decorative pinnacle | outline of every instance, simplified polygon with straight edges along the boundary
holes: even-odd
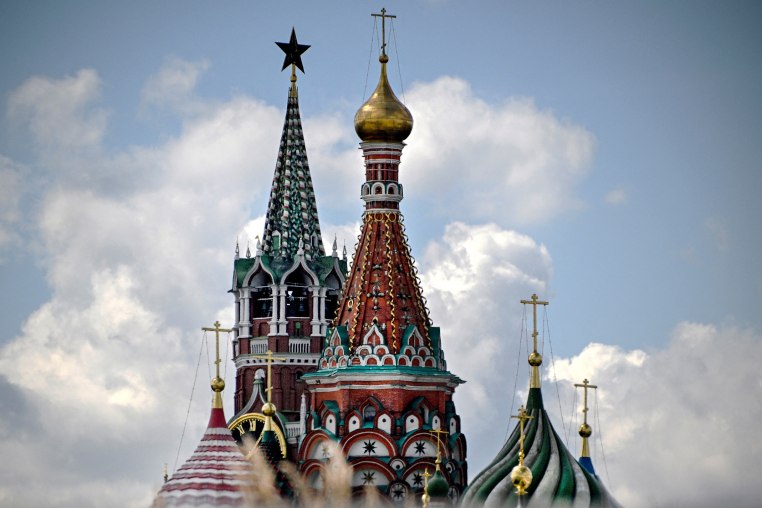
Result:
[[[211,388],[215,393],[213,401],[213,408],[222,408],[222,402],[221,393],[225,386],[225,382],[220,376],[220,367],[219,336],[220,332],[230,333],[234,330],[221,328],[219,321],[215,321],[213,328],[206,327],[202,327],[203,331],[215,331],[216,350],[215,348],[216,353],[215,360],[216,374],[211,383]]]
[[[530,300],[520,300],[520,303],[525,304],[529,304],[533,306],[533,331],[532,335],[533,341],[533,351],[529,356],[528,361],[531,367],[530,382],[530,388],[540,388],[541,386],[539,371],[539,367],[542,363],[542,356],[537,350],[537,338],[538,334],[537,329],[537,305],[547,306],[550,302],[546,301],[540,301],[535,293],[533,294]]]
[[[304,45],[298,43],[294,28],[292,27],[289,43],[277,42],[276,43],[285,54],[284,62],[281,71],[285,69],[287,66],[291,65],[291,76],[290,80],[292,84],[290,91],[290,96],[295,97],[297,93],[295,84],[297,80],[296,73],[296,67],[304,73],[304,69],[301,58],[301,55],[309,49],[311,45]]]
[[[265,359],[267,360],[267,387],[265,390],[267,397],[267,401],[262,408],[262,412],[265,417],[265,422],[264,431],[272,430],[272,417],[276,414],[277,408],[271,401],[272,391],[272,364],[273,360],[282,361],[288,360],[284,357],[273,357],[272,352],[269,348],[265,355],[254,355],[254,358]]]
[[[579,434],[582,438],[582,448],[581,457],[590,457],[588,439],[592,434],[592,429],[587,422],[588,404],[588,388],[597,389],[597,385],[591,385],[587,379],[584,379],[582,384],[575,383],[575,387],[583,388],[584,392],[584,400],[582,412],[583,412],[583,423],[579,428]]]
[[[235,258],[236,260],[239,259],[240,255],[239,241],[237,237],[236,241],[235,252]]]
[[[519,464],[512,469],[510,476],[513,484],[517,489],[517,494],[520,496],[526,494],[528,488],[531,484],[533,476],[531,470],[524,465],[524,422],[535,417],[527,415],[523,405],[520,407],[517,415],[512,415],[511,418],[515,418],[519,420],[520,430],[520,441]]]

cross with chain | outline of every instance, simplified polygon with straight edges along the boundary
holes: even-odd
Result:
[[[233,331],[232,329],[227,329],[221,328],[219,321],[216,321],[213,328],[207,327],[202,327],[203,331],[215,331],[216,347],[216,355],[215,359],[216,371],[216,378],[220,379],[220,362],[221,364],[219,349],[219,336],[220,332],[224,332],[229,333]]]
[[[436,462],[437,464],[441,463],[441,444],[440,435],[444,434],[449,436],[449,431],[437,429],[433,429],[428,432],[436,435],[437,441],[437,457]]]
[[[265,355],[254,355],[254,358],[265,359],[267,360],[267,386],[266,390],[267,398],[267,402],[271,403],[272,382],[271,369],[273,361],[284,361],[288,359],[284,357],[274,357],[272,351],[268,349]]]
[[[381,52],[385,57],[386,53],[385,48],[386,48],[385,35],[385,19],[387,18],[391,19],[395,19],[397,15],[390,15],[386,14],[386,9],[382,8],[380,13],[372,13],[371,15],[374,17],[380,17],[382,20],[382,41]]]
[[[533,352],[537,353],[537,334],[538,336],[537,327],[537,305],[547,306],[550,303],[547,301],[542,301],[538,300],[538,296],[534,293],[531,297],[531,300],[520,300],[520,303],[525,304],[529,304],[533,306],[533,331],[532,335],[533,339]]]
[[[587,420],[588,404],[587,406],[588,400],[588,388],[597,389],[597,385],[591,385],[587,379],[584,379],[582,384],[575,383],[574,387],[579,387],[584,389],[584,398],[583,411],[582,409],[583,415],[584,423],[587,424]]]
[[[588,439],[592,433],[592,428],[587,424],[588,402],[588,388],[597,389],[597,385],[591,385],[587,379],[584,379],[582,384],[575,383],[575,387],[583,388],[584,392],[584,400],[582,412],[583,412],[583,423],[579,429],[579,433],[582,438],[582,450],[581,457],[590,457]]]

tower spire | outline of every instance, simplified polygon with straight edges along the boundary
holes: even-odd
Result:
[[[521,300],[519,303],[533,305],[533,331],[532,335],[533,341],[533,351],[529,356],[528,361],[531,367],[530,384],[530,388],[541,388],[541,380],[539,372],[539,367],[542,363],[542,356],[537,350],[537,338],[538,334],[537,329],[537,306],[540,305],[546,306],[550,303],[547,301],[540,301],[537,295],[533,294],[530,300]]]
[[[263,253],[282,260],[291,261],[297,253],[300,240],[304,243],[305,257],[309,262],[325,254],[321,235],[314,190],[311,178],[301,122],[296,81],[296,68],[304,72],[301,56],[311,46],[298,43],[293,27],[289,42],[276,42],[278,46],[285,54],[282,70],[290,65],[292,70],[286,115],[283,127],[266,217],[262,245]]]

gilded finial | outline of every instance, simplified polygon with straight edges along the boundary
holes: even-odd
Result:
[[[389,59],[386,53],[385,22],[387,18],[393,19],[397,16],[386,14],[386,10],[382,9],[380,14],[371,14],[375,17],[381,17],[382,23],[382,37],[381,54],[379,58],[381,65],[381,70],[378,83],[372,95],[361,107],[356,113],[354,122],[356,132],[363,142],[388,142],[401,143],[410,135],[413,125],[413,119],[411,113],[401,101],[397,98],[388,81],[387,76],[386,66]]]
[[[541,380],[539,372],[539,367],[542,363],[542,356],[537,350],[537,338],[538,334],[537,329],[537,306],[540,305],[546,306],[550,303],[547,301],[540,301],[537,295],[533,294],[530,300],[520,300],[520,303],[525,304],[529,304],[533,306],[533,331],[532,335],[533,341],[533,351],[528,358],[528,362],[531,367],[530,382],[530,388],[541,388]]]
[[[519,420],[520,430],[520,441],[519,464],[512,469],[510,476],[513,484],[517,489],[516,493],[520,496],[526,494],[528,488],[531,484],[533,476],[531,470],[524,465],[524,422],[535,417],[527,415],[523,405],[520,407],[517,415],[512,415],[511,418],[515,418]]]
[[[262,407],[262,413],[265,417],[264,431],[272,431],[272,417],[276,415],[277,409],[276,407],[272,402],[271,398],[273,389],[272,384],[272,364],[273,360],[282,361],[288,360],[284,357],[274,357],[271,350],[268,350],[265,355],[254,355],[254,358],[266,359],[267,363],[267,386],[265,390],[267,397],[267,402]]]
[[[436,435],[437,441],[437,448],[436,463],[435,461],[436,466],[436,470],[439,471],[440,469],[440,464],[442,463],[441,442],[440,435],[444,434],[449,435],[448,431],[438,429],[434,429],[429,431],[431,433]]]
[[[582,384],[575,383],[575,387],[583,388],[584,394],[584,399],[582,412],[583,414],[583,422],[579,428],[579,434],[582,438],[582,448],[581,457],[590,457],[588,439],[592,434],[592,429],[587,421],[588,405],[588,388],[597,389],[597,385],[591,385],[587,379],[584,379]]]
[[[232,329],[225,329],[220,327],[219,321],[216,321],[213,328],[207,327],[202,328],[203,331],[215,331],[216,350],[215,361],[216,374],[211,383],[211,387],[214,392],[213,404],[213,408],[222,408],[222,400],[221,393],[225,387],[225,382],[220,376],[220,364],[221,362],[219,348],[219,336],[220,332],[224,332],[229,333],[233,331]]]
[[[421,498],[422,504],[422,508],[428,508],[430,503],[430,497],[428,491],[428,479],[433,475],[428,472],[427,466],[424,471],[424,490],[423,494]]]

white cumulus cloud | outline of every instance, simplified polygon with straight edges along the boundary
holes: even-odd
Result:
[[[758,461],[762,453],[762,443],[756,436],[762,414],[762,378],[756,373],[762,358],[762,336],[759,332],[725,325],[683,322],[676,326],[666,347],[649,353],[640,350],[626,351],[611,345],[591,344],[575,357],[556,360],[556,373],[560,381],[564,400],[570,400],[572,385],[586,378],[598,386],[598,420],[602,428],[594,428],[593,448],[597,471],[606,482],[610,473],[610,487],[621,503],[635,507],[662,506],[728,506],[749,507],[758,505],[759,499],[754,490],[743,486],[754,485],[759,473]],[[596,433],[602,433],[603,449],[599,446]],[[579,440],[574,430],[571,439]]]
[[[539,109],[530,99],[512,98],[498,104],[490,104],[475,95],[468,82],[460,78],[442,77],[431,83],[415,83],[407,95],[415,124],[404,155],[401,177],[409,192],[429,200],[434,212],[441,214],[456,208],[464,214],[464,219],[480,222],[495,221],[503,225],[510,221],[525,223],[540,222],[582,205],[575,195],[575,187],[589,172],[595,146],[595,138],[589,131],[568,121],[557,118],[552,112]]]

